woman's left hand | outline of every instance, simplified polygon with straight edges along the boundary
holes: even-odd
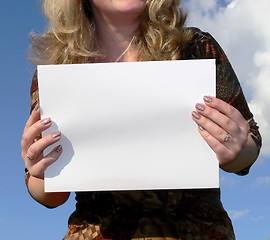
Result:
[[[239,155],[247,142],[250,128],[248,122],[244,118],[240,112],[235,108],[229,104],[221,100],[214,97],[210,97],[206,96],[208,97],[204,97],[204,104],[200,103],[196,103],[196,111],[192,111],[192,117],[194,121],[198,124],[201,135],[213,150],[216,154],[216,155],[221,167],[225,166],[233,162]]]

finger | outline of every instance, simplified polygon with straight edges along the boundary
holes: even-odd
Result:
[[[200,114],[199,112],[193,111],[192,113],[192,117],[195,122],[201,127],[201,130],[206,130],[209,135],[219,141],[220,143],[225,144],[226,142],[226,146],[233,143],[231,135],[217,124],[210,119],[207,118]]]
[[[242,138],[242,133],[237,136],[233,136],[229,134],[223,129],[215,123],[196,112],[193,112],[192,115],[194,121],[198,124],[200,132],[204,139],[217,155],[217,157],[222,163],[227,162],[231,159],[234,159],[240,152],[244,143],[246,142],[245,138]]]
[[[205,96],[204,99],[205,104],[210,107],[213,108],[222,113],[229,119],[235,122],[241,128],[248,128],[248,126],[247,122],[242,115],[236,108],[222,100],[214,97]]]
[[[44,150],[45,149],[49,146],[53,144],[61,139],[61,132],[59,131],[52,134],[50,134],[44,137],[38,141],[32,144],[28,149],[25,157],[29,160],[33,162],[39,160],[39,156],[41,156]]]
[[[213,135],[218,136],[222,136],[226,134],[227,133],[232,134],[230,135],[237,134],[240,130],[240,128],[235,122],[219,111],[206,105],[197,103],[195,106],[197,111],[199,115],[205,117],[204,122],[205,121],[205,126],[201,123],[203,127],[207,128],[210,132]],[[211,125],[212,129],[209,128],[211,127],[206,124],[210,125],[212,121],[216,125]],[[202,120],[200,120],[200,122],[204,121]],[[205,120],[207,119],[210,121]]]
[[[24,132],[31,126],[36,122],[39,120],[40,120],[40,110],[39,105],[36,105],[32,111],[26,123],[24,130]]]
[[[213,150],[216,154],[218,160],[220,164],[220,165],[224,165],[229,162],[236,157],[237,153],[238,152],[231,149],[230,149],[224,144],[214,137],[207,131],[205,129],[199,128],[199,132],[202,137]]]
[[[45,118],[47,119],[40,120],[31,125],[23,134],[21,143],[22,149],[25,153],[27,150],[35,141],[36,136],[40,134],[41,132],[45,130],[51,126],[51,119],[49,118]]]
[[[38,162],[33,166],[30,168],[28,168],[30,175],[39,178],[44,178],[44,172],[47,168],[49,166],[59,159],[60,155],[61,155],[63,150],[61,145],[60,145],[55,148],[48,154],[45,156]]]

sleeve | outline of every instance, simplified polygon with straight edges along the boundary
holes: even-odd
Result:
[[[206,59],[216,59],[216,72],[217,76],[216,83],[216,97],[230,104],[240,111],[245,119],[247,120],[250,126],[250,133],[257,146],[259,154],[262,143],[261,136],[259,132],[259,128],[257,125],[249,108],[241,87],[237,77],[226,55],[223,50],[214,38],[208,33],[202,32],[198,29],[196,29],[195,38],[195,43],[193,49],[193,57],[195,53],[199,58]],[[250,166],[235,174],[241,175],[245,175],[249,173]]]
[[[37,72],[36,70],[33,76],[30,90],[30,112],[32,112],[32,111],[37,104],[38,104],[39,100],[38,83],[37,76]]]

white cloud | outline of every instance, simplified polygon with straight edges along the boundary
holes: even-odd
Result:
[[[227,8],[231,9],[235,7],[238,2],[238,0],[233,0],[235,1],[231,1],[228,5]]]
[[[263,220],[266,218],[263,216],[259,216],[255,217],[251,217],[251,220],[256,222],[259,221]]]
[[[220,185],[223,186],[231,187],[235,186],[236,182],[235,180],[230,177],[228,177],[224,175],[220,175]]]
[[[245,209],[243,210],[229,210],[228,213],[231,219],[234,220],[235,220],[245,217],[250,211],[249,209]]]
[[[188,26],[196,26],[211,33],[219,42],[226,52],[238,76],[251,109],[255,116],[255,120],[259,123],[261,133],[263,137],[263,146],[262,153],[267,156],[270,156],[270,140],[270,112],[267,107],[270,106],[270,35],[269,26],[270,16],[268,11],[270,8],[270,0],[236,0],[226,1],[228,5],[227,8],[218,4],[219,1],[211,1],[185,0],[184,5],[189,13]]]
[[[255,186],[258,186],[256,187],[261,186],[266,187],[270,187],[270,176],[266,176],[262,177],[259,177],[256,179]]]
[[[208,15],[216,11],[218,7],[218,4],[216,0],[201,1],[195,0],[193,1],[189,1],[184,3],[184,4],[188,5],[188,9],[196,10],[196,12],[200,12],[200,14],[204,15]]]

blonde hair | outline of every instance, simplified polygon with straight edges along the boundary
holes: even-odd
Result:
[[[38,35],[31,32],[30,59],[34,64],[62,64],[77,63],[94,62],[96,58],[100,57],[100,53],[97,51],[98,47],[96,40],[95,29],[95,24],[91,6],[90,0],[43,0],[43,11],[48,21],[48,25],[45,33]],[[180,0],[147,0],[146,4],[146,8],[142,16],[141,24],[138,30],[138,34],[136,43],[138,50],[138,61],[161,60],[165,60],[178,59],[181,54],[181,49],[190,38],[189,32],[185,30],[184,25],[186,19],[186,15],[180,8]]]

